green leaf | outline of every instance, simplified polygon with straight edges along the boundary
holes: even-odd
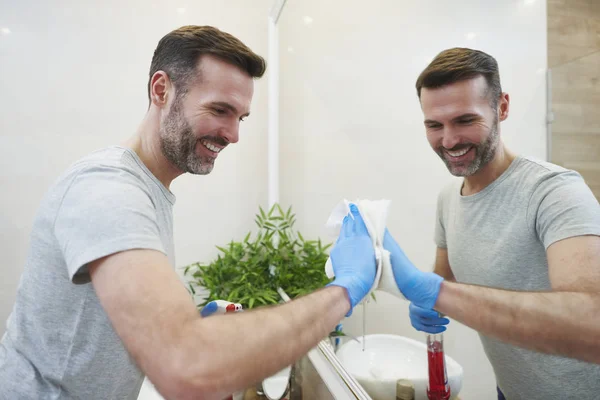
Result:
[[[233,302],[237,302],[237,295],[239,291],[239,287],[238,289],[235,289],[230,292],[226,300],[229,301]]]
[[[225,245],[216,246],[219,252],[213,261],[191,264],[185,267],[186,275],[190,274],[190,291],[195,287],[204,287],[209,293],[202,303],[214,300],[221,299],[239,302],[246,307],[251,308],[266,304],[276,304],[280,300],[276,289],[281,287],[293,298],[308,293],[324,286],[330,281],[324,273],[324,266],[329,254],[325,252],[332,244],[323,245],[320,239],[306,241],[301,233],[294,230],[295,216],[290,206],[285,213],[279,204],[274,204],[267,215],[261,206],[255,219],[258,229],[253,239],[251,231],[247,233],[242,241],[232,240]],[[272,276],[269,269],[272,264],[275,272]],[[278,239],[275,246],[275,234]]]
[[[279,302],[271,295],[266,293],[266,294],[263,295],[263,298],[270,301],[271,302],[276,304],[277,303]]]

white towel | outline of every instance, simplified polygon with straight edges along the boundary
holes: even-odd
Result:
[[[387,292],[404,300],[405,298],[398,288],[392,271],[389,251],[383,249],[383,241],[386,227],[386,223],[390,201],[385,199],[381,200],[364,200],[350,201],[344,199],[334,207],[326,225],[330,235],[336,239],[339,236],[344,217],[350,213],[349,204],[352,203],[356,205],[364,221],[372,241],[377,262],[377,267],[375,281],[365,300],[369,299],[371,293],[375,290],[379,290]],[[326,263],[325,270],[326,273],[329,278],[334,278],[334,273],[330,258]]]

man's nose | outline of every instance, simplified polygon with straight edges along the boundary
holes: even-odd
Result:
[[[239,140],[239,122],[236,122],[225,128],[221,131],[221,136],[229,143],[237,143]]]
[[[460,138],[453,129],[445,127],[443,132],[442,145],[443,147],[447,149],[451,149],[460,143]]]

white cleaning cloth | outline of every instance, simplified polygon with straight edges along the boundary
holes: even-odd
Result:
[[[344,199],[334,207],[326,225],[330,235],[336,239],[339,236],[344,217],[350,213],[349,205],[352,203],[356,205],[364,221],[372,241],[377,263],[376,277],[373,286],[365,298],[367,301],[371,293],[375,290],[379,290],[387,292],[405,300],[405,298],[398,288],[392,270],[389,251],[384,249],[383,243],[390,200],[363,200],[351,201]],[[329,278],[334,278],[334,273],[330,258],[328,259],[325,268],[325,272]]]

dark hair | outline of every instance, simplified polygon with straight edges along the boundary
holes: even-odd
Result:
[[[416,82],[417,93],[420,100],[422,88],[437,88],[460,81],[471,79],[482,75],[486,80],[488,87],[488,92],[491,92],[491,105],[495,110],[502,92],[500,81],[499,70],[497,62],[493,57],[481,51],[467,48],[452,48],[443,51],[437,55],[434,59],[421,73]]]
[[[201,55],[212,55],[241,68],[254,78],[261,78],[266,69],[266,62],[262,57],[253,52],[243,43],[235,37],[214,27],[187,25],[174,30],[163,37],[159,42],[153,56],[149,73],[148,88],[148,96],[150,100],[151,80],[153,75],[160,70],[165,71],[177,89],[181,91],[180,95],[186,93],[189,81],[195,74],[198,61]]]

